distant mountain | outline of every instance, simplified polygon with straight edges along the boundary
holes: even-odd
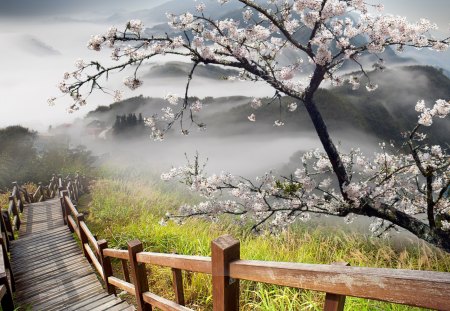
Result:
[[[114,23],[119,22],[123,23],[131,19],[140,19],[145,23],[155,24],[156,23],[162,23],[167,24],[167,20],[166,13],[180,14],[187,12],[195,13],[195,6],[201,1],[197,2],[192,0],[171,0],[163,3],[150,9],[123,13],[116,13],[107,20]],[[215,19],[226,12],[231,11],[243,6],[240,2],[234,2],[224,5],[219,4],[217,0],[204,0],[200,2],[206,3],[205,15]]]
[[[156,64],[151,67],[148,73],[143,76],[145,78],[164,78],[183,77],[188,75],[192,68],[192,63],[180,62],[170,62],[162,64]],[[229,76],[236,76],[238,73],[238,71],[230,69],[226,69],[218,66],[212,65],[198,65],[195,71],[195,77],[201,77],[211,79],[222,79]]]
[[[51,46],[42,41],[35,37],[30,35],[23,35],[13,39],[19,48],[23,51],[40,57],[47,56],[52,56],[61,55],[61,53],[57,50]]]
[[[379,88],[373,92],[367,92],[364,86],[366,81],[363,79],[360,90],[353,91],[348,85],[330,89],[321,89],[316,93],[315,100],[331,132],[350,128],[365,132],[384,140],[400,140],[402,131],[410,130],[418,120],[418,115],[414,108],[417,101],[424,98],[431,107],[436,99],[450,99],[450,79],[444,75],[443,70],[432,67],[416,66],[407,66],[369,74],[372,82],[379,84]],[[248,104],[234,108],[227,114],[222,115],[204,122],[214,124],[210,129],[219,128],[221,133],[231,135],[243,130],[256,132],[273,130],[273,124],[276,119],[282,120],[286,125],[276,131],[305,131],[314,130],[305,108],[300,104],[295,112],[288,111],[287,104],[293,100],[284,97],[281,106],[277,103],[266,105],[255,111]],[[432,142],[449,143],[450,123],[448,119],[442,119],[436,118],[434,127],[422,129],[424,133],[428,133]],[[257,122],[249,124],[246,116],[255,113]],[[240,124],[246,124],[244,129],[235,126],[226,128],[226,124]]]
[[[378,137],[381,141],[400,140],[400,132],[411,129],[417,121],[418,115],[414,108],[416,102],[421,99],[425,99],[430,106],[439,98],[450,99],[450,79],[445,76],[442,70],[431,67],[411,66],[387,70],[383,72],[373,72],[369,75],[373,83],[377,83],[381,86],[375,91],[370,93],[366,91],[363,82],[360,90],[352,91],[348,85],[330,89],[320,89],[316,94],[315,99],[331,133],[343,130],[350,129]],[[294,101],[286,96],[281,99],[281,107],[278,102],[269,103],[270,99],[263,99],[264,106],[257,110],[250,107],[251,97],[236,97],[208,98],[202,100],[205,106],[204,110],[199,115],[198,120],[207,124],[209,135],[225,136],[247,134],[256,134],[272,132],[284,132],[315,131],[304,107],[299,103],[296,111],[289,112],[286,105]],[[117,115],[132,113],[141,113],[145,116],[161,113],[161,109],[169,105],[163,99],[138,96],[107,106],[101,106],[87,115],[88,120],[97,119],[112,125]],[[424,130],[430,137],[432,142],[447,143],[450,130],[450,122],[445,119],[438,119],[435,126]],[[285,126],[277,128],[273,126],[275,120],[280,120],[284,122]],[[253,112],[256,116],[257,122],[249,122],[247,118]]]

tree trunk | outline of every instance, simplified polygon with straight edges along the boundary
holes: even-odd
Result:
[[[375,217],[386,220],[402,228],[407,230],[419,238],[444,250],[450,254],[450,232],[442,230],[438,228],[432,228],[423,222],[411,215],[407,214],[388,205],[383,205],[377,209],[371,204],[366,204],[360,208],[356,208],[352,210],[353,213],[366,216]]]
[[[324,78],[325,70],[321,67],[317,66],[309,86],[305,92],[304,103],[311,120],[319,137],[323,147],[332,165],[334,171],[338,179],[340,189],[343,196],[347,198],[346,194],[343,191],[342,186],[349,183],[349,178],[337,149],[330,136],[326,125],[313,99],[314,95]]]
[[[450,253],[450,233],[436,228],[431,227],[416,218],[390,206],[384,205],[377,209],[371,204],[366,204],[360,207],[347,210],[347,212],[351,212],[355,214],[378,218],[386,220],[402,228],[407,230],[416,236]],[[308,113],[318,135],[324,149],[327,154],[339,183],[341,193],[344,199],[350,203],[348,198],[342,187],[350,182],[347,172],[340,156],[329,134],[324,120],[313,99],[315,93],[323,80],[326,70],[317,65],[309,86],[306,90],[303,100]]]

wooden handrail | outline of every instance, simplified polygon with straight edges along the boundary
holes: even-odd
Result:
[[[147,292],[143,293],[143,298],[145,302],[164,311],[193,311],[193,309],[191,309],[164,298],[150,292]]]
[[[375,268],[338,266],[334,265],[309,264],[243,260],[238,260],[230,264],[229,271],[232,278],[241,279],[278,285],[332,293],[336,294],[400,303],[420,307],[439,309],[446,305],[450,306],[450,274],[444,272]]]
[[[96,256],[91,248],[88,243],[86,243],[83,245],[87,252],[90,258],[92,263],[102,278],[103,280],[104,278],[103,269],[101,265]]]
[[[108,248],[103,251],[104,256],[120,259],[127,260],[129,259],[128,252],[129,251],[124,250],[112,249]]]
[[[141,252],[136,255],[138,262],[151,264],[173,268],[183,270],[194,272],[198,272],[208,274],[212,274],[212,266],[210,257],[198,256],[192,256],[173,254],[156,253],[148,252]]]
[[[0,297],[1,305],[4,310],[14,310],[14,305],[12,297],[12,293],[15,289],[15,284],[13,272],[12,272],[9,260],[3,239],[4,238],[0,237]]]
[[[68,215],[67,219],[68,219],[69,226],[71,227],[72,231],[76,233],[79,239],[80,238],[81,238],[80,232],[75,220],[74,219],[71,215]]]
[[[84,221],[80,222],[80,230],[83,230],[86,235],[88,240],[94,248],[96,253],[99,254],[99,248],[97,242],[97,241],[88,227]]]
[[[108,282],[113,285],[125,291],[134,296],[135,294],[135,286],[131,283],[127,282],[112,276],[111,276],[109,277],[108,278]]]
[[[65,198],[64,196],[65,202],[65,203],[69,209],[69,210],[74,218],[76,218],[77,217],[79,213],[72,202],[68,196],[66,196]]]

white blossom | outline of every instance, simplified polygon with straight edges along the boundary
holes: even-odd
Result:
[[[132,90],[134,90],[141,86],[143,82],[143,81],[132,76],[130,76],[125,78],[124,77],[123,83]]]
[[[171,93],[167,94],[164,98],[166,100],[172,105],[176,106],[176,104],[177,106],[180,100],[180,97],[179,96],[175,94],[169,94]]]
[[[261,107],[262,105],[261,99],[257,98],[254,98],[251,102],[251,104],[250,102],[252,108],[255,109],[257,109]]]
[[[130,31],[135,33],[138,34],[142,31],[144,25],[143,24],[141,20],[140,20],[134,19],[136,20],[130,20],[127,25],[127,27]]]

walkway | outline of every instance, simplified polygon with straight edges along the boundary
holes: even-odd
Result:
[[[11,252],[12,269],[14,274],[16,287],[15,298],[16,304],[23,307],[29,306],[33,310],[87,310],[91,311],[108,310],[135,310],[132,306],[113,295],[108,295],[103,288],[97,276],[91,266],[85,258],[68,227],[64,225],[61,207],[59,199],[53,199],[43,202],[30,204],[24,207],[22,222],[19,232],[19,239],[12,241]]]

